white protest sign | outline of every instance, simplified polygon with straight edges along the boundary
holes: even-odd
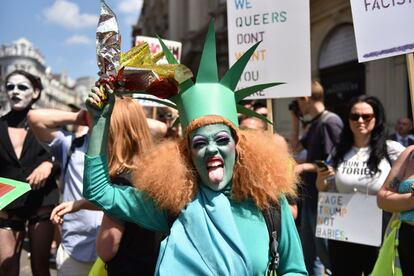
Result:
[[[161,43],[160,45],[158,38],[151,37],[145,36],[135,36],[135,45],[138,45],[142,43],[147,42],[148,43],[151,54],[155,54],[162,51]],[[175,41],[162,39],[165,44],[174,56],[179,63],[181,59],[182,49],[182,43]],[[151,95],[143,94],[134,94],[133,97],[138,99],[141,105],[146,106],[154,107],[155,106],[165,106],[159,103],[149,100],[152,99],[159,99],[156,97]],[[165,57],[165,56],[156,63],[158,64],[167,64],[168,62]],[[169,100],[164,100],[167,101]]]
[[[138,45],[144,42],[147,42],[149,46],[151,54],[153,54],[158,53],[162,51],[162,48],[159,42],[158,38],[151,37],[145,36],[136,36],[135,41],[135,45]],[[180,42],[169,40],[162,39],[165,44],[174,56],[179,63],[181,59],[182,49],[182,43]],[[165,57],[159,61],[158,64],[166,64],[168,63]]]
[[[351,0],[351,4],[356,40],[358,56],[359,62],[363,62],[378,59],[414,52],[414,0]]]
[[[311,83],[310,57],[310,25],[309,0],[286,1],[278,0],[227,0],[229,59],[230,66],[235,63],[240,56],[258,41],[263,41],[256,50],[245,69],[238,84],[237,89],[268,82],[285,82],[286,84],[260,91],[252,95],[249,99],[278,98],[288,97],[309,96]]]
[[[317,215],[316,237],[368,245],[375,246],[379,246],[381,242],[382,226],[382,211],[377,207],[376,196],[368,195],[357,193],[348,194],[319,192]]]

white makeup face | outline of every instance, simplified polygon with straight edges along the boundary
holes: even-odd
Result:
[[[6,90],[10,104],[12,110],[18,111],[23,110],[32,104],[33,100],[39,97],[40,90],[34,89],[29,79],[24,76],[19,74],[16,74],[11,76],[8,80],[6,84]]]

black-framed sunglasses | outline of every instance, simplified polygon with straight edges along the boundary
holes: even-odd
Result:
[[[349,114],[349,120],[354,121],[358,121],[361,117],[364,122],[368,122],[372,120],[375,116],[375,115],[371,113],[372,114],[364,114],[353,113]]]
[[[9,91],[13,91],[17,86],[17,89],[21,91],[25,91],[29,89],[30,89],[30,87],[24,84],[7,84],[6,86],[6,90]]]

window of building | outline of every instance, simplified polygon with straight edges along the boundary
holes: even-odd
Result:
[[[320,52],[319,65],[319,69],[324,69],[332,66],[349,62],[357,59],[357,54],[355,38],[353,24],[344,24],[334,28],[328,35],[325,39],[321,48]]]
[[[327,35],[321,47],[318,64],[319,74],[320,79],[325,91],[325,104],[328,109],[335,112],[344,117],[345,113],[345,105],[351,98],[365,93],[365,65],[362,63],[358,63],[354,30],[352,24],[343,24],[333,28],[331,32]]]

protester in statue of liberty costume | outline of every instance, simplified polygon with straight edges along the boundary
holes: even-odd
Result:
[[[145,228],[165,233],[166,237],[162,242],[155,275],[175,274],[180,275],[263,275],[270,272],[279,275],[307,275],[304,263],[300,241],[285,195],[295,195],[296,177],[293,172],[294,163],[287,150],[277,146],[271,135],[260,132],[238,130],[236,102],[251,93],[276,84],[258,86],[242,91],[234,92],[238,79],[255,48],[251,48],[227,73],[219,83],[215,58],[214,27],[211,23],[203,53],[196,84],[189,80],[180,85],[181,91],[173,101],[177,104],[185,136],[180,140],[163,142],[141,158],[138,162],[134,178],[136,188],[111,185],[108,174],[106,139],[113,103],[113,96],[108,85],[106,91],[94,89],[87,100],[88,109],[94,119],[94,125],[88,152],[85,162],[84,196],[111,215],[134,222]],[[280,207],[280,227],[277,250],[281,261],[277,267],[268,265],[276,263],[270,256],[270,238],[262,211],[273,205]],[[109,96],[109,104],[102,100]]]

